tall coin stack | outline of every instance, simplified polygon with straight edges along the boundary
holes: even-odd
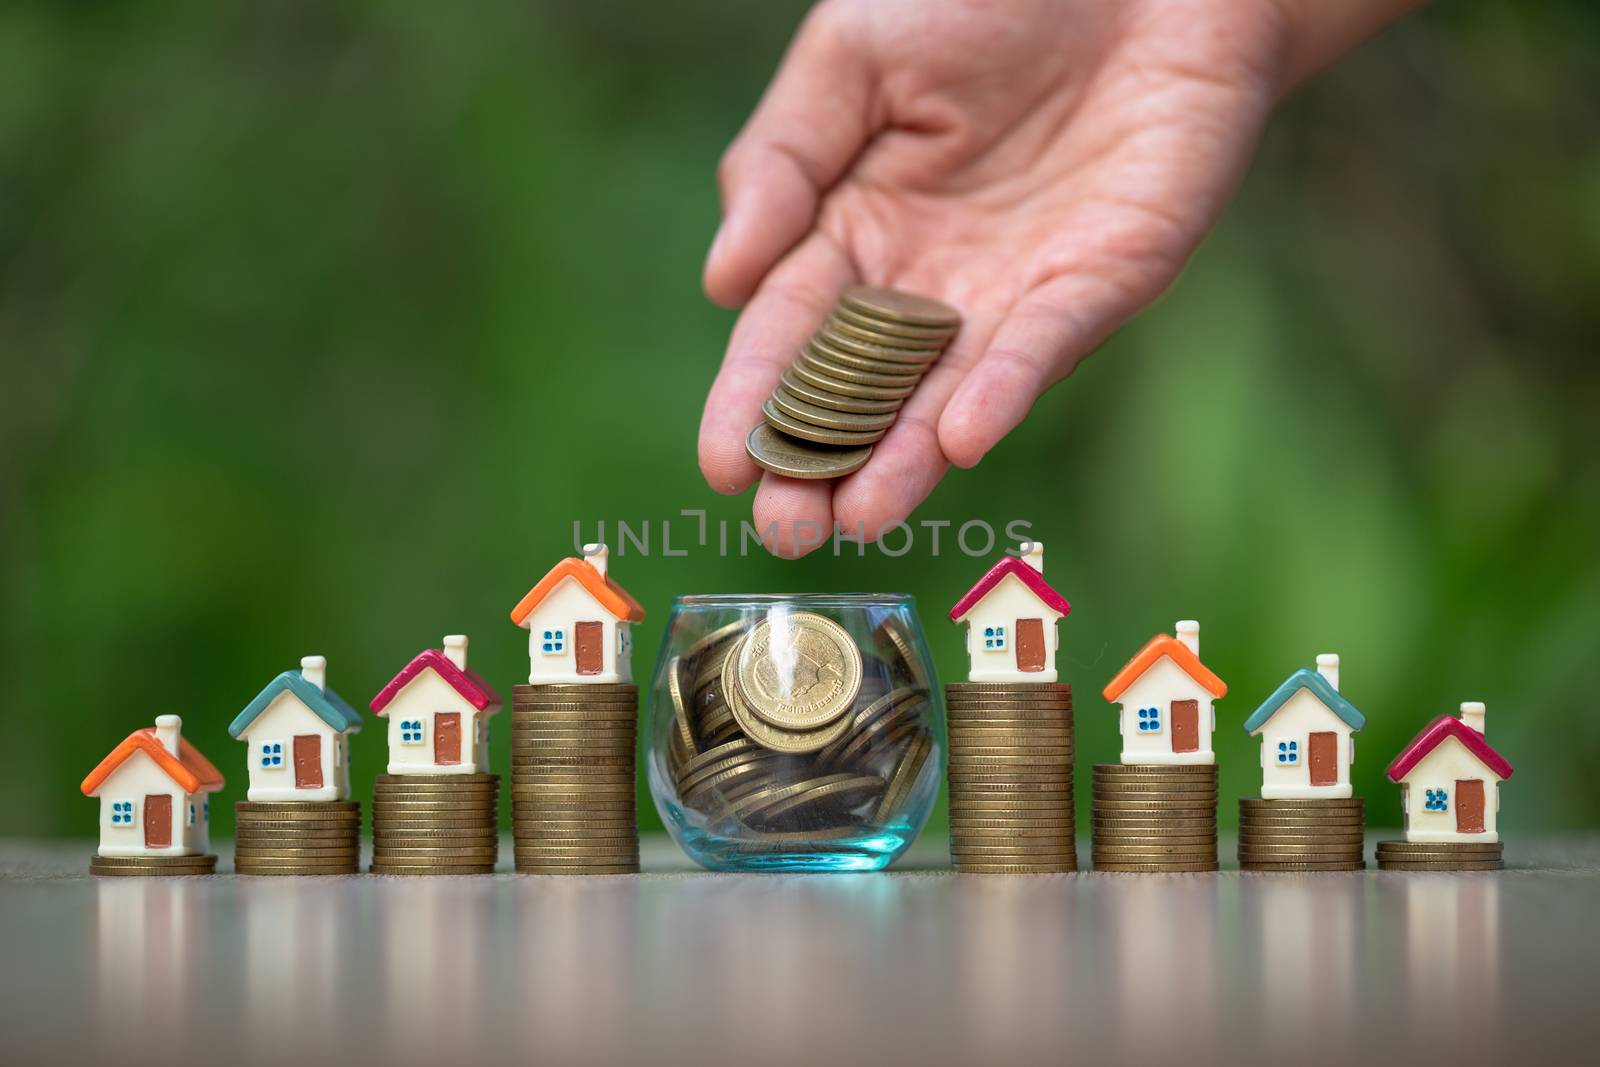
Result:
[[[518,872],[546,874],[609,874],[638,872],[639,852],[635,798],[636,686],[629,683],[564,683],[515,686],[514,693],[512,749],[512,796],[515,863]]]
[[[1364,801],[1360,798],[1240,799],[1239,859],[1241,870],[1262,872],[1281,871],[1352,871],[1364,869]]]
[[[887,433],[900,408],[959,328],[959,313],[938,301],[898,291],[857,285],[845,290],[824,324],[802,348],[763,407],[764,420],[747,437],[747,454],[764,469],[793,478],[828,479],[841,477],[861,467],[871,455],[872,445]]]
[[[235,869],[238,874],[271,875],[326,875],[358,873],[361,807],[355,801],[304,802],[260,802],[240,801],[236,802]]]
[[[1217,871],[1217,767],[1213,764],[1098,764],[1093,767],[1092,859],[1096,871],[1133,873]]]
[[[966,873],[1047,873],[1076,871],[1073,768],[1074,744],[1071,687],[1062,683],[965,682],[946,685],[949,738],[948,772],[952,862],[956,870]]]
[[[376,874],[492,874],[498,855],[497,822],[499,776],[485,773],[459,774],[382,774],[376,780],[373,805],[373,858],[370,870]]]
[[[1377,843],[1376,856],[1380,870],[1427,871],[1482,871],[1503,869],[1503,842],[1469,842],[1461,841],[1415,842],[1403,840],[1385,840]]]

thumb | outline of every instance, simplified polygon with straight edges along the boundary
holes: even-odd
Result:
[[[756,111],[724,155],[717,171],[723,202],[723,220],[708,256],[703,283],[710,299],[725,306],[743,305],[770,269],[807,234],[814,221],[821,196],[849,168],[869,137],[868,112],[870,77],[868,50],[860,43],[860,27],[846,7],[822,3],[807,17]]]

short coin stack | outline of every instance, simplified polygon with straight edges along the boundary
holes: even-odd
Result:
[[[873,444],[887,433],[899,410],[960,326],[957,311],[937,301],[888,289],[854,285],[843,293],[826,322],[806,343],[763,407],[764,420],[747,437],[747,452],[758,465],[777,474],[806,479],[839,478],[859,468],[869,459]]]
[[[1159,765],[1153,764],[1096,764],[1093,769],[1093,864],[1096,871],[1132,873],[1196,872],[1218,870],[1216,829],[1218,771],[1214,764]]]
[[[376,779],[373,806],[373,873],[401,875],[492,874],[498,855],[497,822],[499,776],[485,773],[459,774],[424,773],[399,775],[383,774]]]
[[[963,873],[1047,873],[1076,871],[1073,758],[1074,736],[1070,685],[1055,683],[966,682],[946,685],[950,746],[948,764],[951,851],[954,868]]]
[[[216,855],[133,855],[103,856],[98,854],[91,857],[90,870],[91,875],[115,877],[149,877],[180,876],[210,874],[214,872],[217,860]]]
[[[360,805],[350,801],[312,802],[257,802],[241,801],[236,803],[235,869],[239,874],[272,875],[325,875],[358,873],[360,826]]]
[[[938,750],[926,723],[929,686],[908,634],[888,619],[871,635],[871,653],[864,655],[848,631],[829,618],[810,612],[790,612],[759,621],[734,621],[703,636],[668,665],[667,686],[673,712],[667,744],[667,769],[676,802],[717,829],[727,855],[774,855],[823,848],[895,823],[924,778],[923,769]],[[784,678],[775,664],[803,664],[810,668]]]
[[[1462,841],[1416,842],[1401,840],[1379,841],[1375,853],[1380,870],[1413,871],[1482,871],[1503,869],[1503,842],[1466,842]]]
[[[519,685],[514,688],[512,755],[512,795],[515,865],[518,872],[546,874],[613,874],[639,871],[639,849],[635,798],[636,686],[627,682]]]
[[[1240,800],[1239,859],[1241,870],[1261,872],[1282,871],[1354,871],[1364,869],[1364,801],[1360,798],[1313,799],[1271,799],[1245,798]]]

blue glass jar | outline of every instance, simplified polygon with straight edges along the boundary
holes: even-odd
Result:
[[[688,595],[676,599],[652,680],[645,760],[651,792],[663,821],[681,847],[702,866],[719,870],[878,870],[908,848],[929,816],[942,776],[945,731],[942,699],[913,600],[904,594]]]

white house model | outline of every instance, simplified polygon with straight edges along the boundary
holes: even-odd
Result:
[[[1148,641],[1102,690],[1105,700],[1118,705],[1122,748],[1120,760],[1123,764],[1215,764],[1213,741],[1215,726],[1214,701],[1226,695],[1226,684],[1199,660],[1199,622],[1188,620],[1176,622],[1175,636],[1160,634]]]
[[[157,716],[154,727],[137,730],[120,744],[82,781],[82,793],[100,799],[100,856],[159,855],[203,855],[209,852],[209,795],[223,788],[224,778],[212,764],[181,735],[181,718],[175,715]]]
[[[1335,654],[1319,654],[1315,671],[1303,667],[1290,676],[1243,724],[1248,734],[1261,738],[1262,797],[1268,799],[1351,798],[1350,769],[1354,759],[1354,733],[1364,727],[1365,718],[1340,692],[1340,657]]]
[[[1070,612],[1070,604],[1043,579],[1043,545],[1038,541],[1022,543],[1019,556],[1005,556],[953,606],[949,614],[951,620],[966,627],[970,681],[1044,683],[1057,682],[1056,654],[1058,647],[1057,621]]]
[[[594,683],[631,683],[631,624],[642,621],[645,613],[639,604],[607,574],[608,550],[604,544],[584,545],[584,558],[569,557],[560,561],[526,594],[511,612],[511,621],[529,631],[530,684],[587,682]]]
[[[1497,842],[1498,784],[1512,776],[1513,768],[1484,738],[1486,707],[1481,701],[1460,704],[1460,718],[1443,715],[1431,722],[1400,754],[1386,771],[1387,777],[1401,786],[1407,840],[1419,842],[1464,841]]]
[[[281,673],[230,723],[229,734],[247,743],[249,774],[248,799],[253,802],[290,801],[321,802],[344,800],[349,798],[348,736],[361,730],[360,715],[326,684],[326,659],[320,656],[303,657],[300,670]]]
[[[442,650],[427,649],[418,655],[370,702],[371,711],[388,720],[388,774],[488,774],[488,718],[500,710],[502,700],[482,678],[467,668],[467,637],[462,635],[445,636]]]

